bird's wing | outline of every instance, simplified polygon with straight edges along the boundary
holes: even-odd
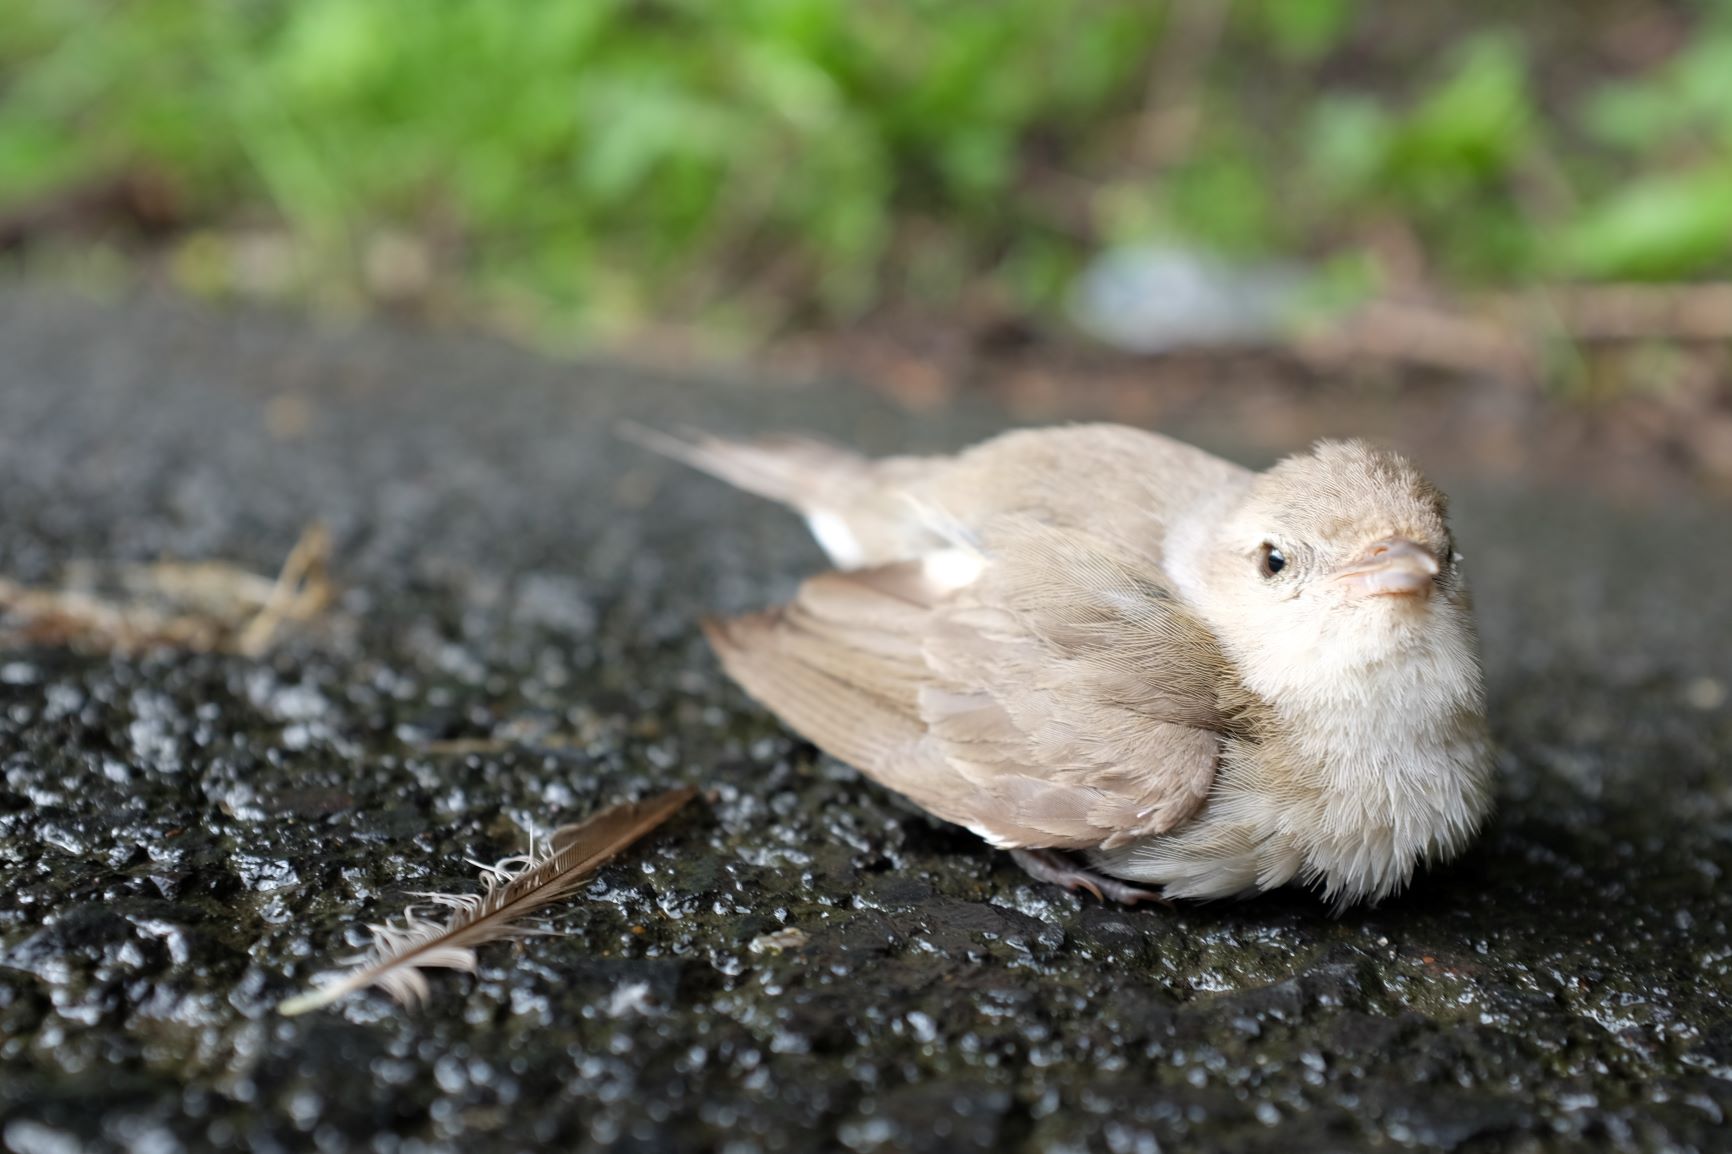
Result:
[[[1096,541],[1005,517],[980,534],[981,554],[910,562],[816,576],[784,608],[709,625],[709,637],[731,675],[801,735],[936,814],[1006,847],[1109,848],[1171,828],[1197,810],[1211,785],[1221,742],[1217,693],[1224,663],[1212,638],[1151,571]]]

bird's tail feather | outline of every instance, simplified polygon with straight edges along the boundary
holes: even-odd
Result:
[[[675,434],[625,421],[617,428],[620,437],[721,479],[738,488],[808,513],[822,505],[824,497],[857,480],[871,465],[867,458],[811,437],[787,435],[743,441],[715,436],[698,430],[684,429]]]

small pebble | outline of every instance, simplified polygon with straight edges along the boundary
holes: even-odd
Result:
[[[809,940],[807,935],[799,929],[790,927],[755,937],[747,947],[753,954],[779,954],[785,950],[802,948]]]
[[[1687,683],[1684,689],[1684,701],[1693,708],[1703,711],[1713,711],[1723,706],[1727,699],[1727,690],[1725,684],[1714,678],[1705,676],[1696,678]]]

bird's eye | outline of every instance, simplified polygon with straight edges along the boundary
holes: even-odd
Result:
[[[1287,560],[1280,549],[1271,544],[1264,544],[1260,552],[1260,566],[1264,577],[1272,577],[1281,572],[1287,566]]]

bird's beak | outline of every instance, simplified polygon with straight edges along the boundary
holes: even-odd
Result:
[[[1410,596],[1425,597],[1429,595],[1440,568],[1438,560],[1432,552],[1410,539],[1399,537],[1388,537],[1373,543],[1356,559],[1336,572],[1335,577],[1355,595]]]

